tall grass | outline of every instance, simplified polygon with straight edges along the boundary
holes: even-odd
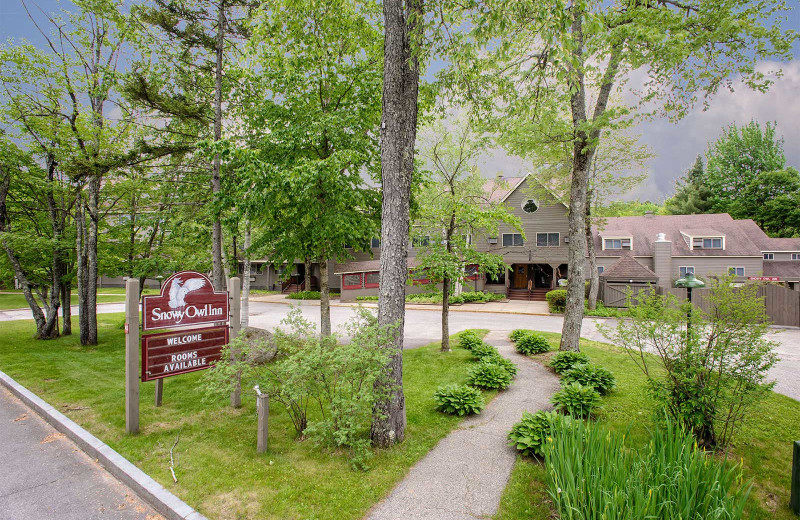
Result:
[[[717,460],[697,448],[689,434],[669,422],[653,430],[650,444],[638,452],[625,447],[625,437],[597,425],[579,421],[568,423],[556,420],[552,425],[552,437],[544,448],[548,490],[561,520],[627,520],[652,519],[717,520],[742,518],[749,489],[742,485],[741,466]]]

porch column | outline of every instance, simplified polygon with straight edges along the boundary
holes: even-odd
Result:
[[[553,289],[557,288],[558,268],[560,264],[552,265],[554,264],[549,264],[552,270],[551,289]]]

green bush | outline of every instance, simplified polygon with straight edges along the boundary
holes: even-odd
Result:
[[[447,414],[460,416],[478,414],[484,408],[485,404],[481,391],[466,385],[460,385],[452,384],[443,387],[439,387],[433,396],[436,403],[436,409]]]
[[[376,296],[358,296],[357,298],[356,296],[356,301],[378,301],[380,297]]]
[[[482,358],[483,360],[487,360],[491,362],[499,365],[506,369],[507,372],[513,377],[517,375],[518,371],[518,367],[510,360],[497,353]]]
[[[550,313],[563,313],[566,305],[567,290],[565,289],[556,289],[546,293],[546,299],[548,303]]]
[[[459,347],[464,348],[471,351],[475,347],[483,344],[482,338],[475,332],[471,330],[465,330],[458,334],[458,343]]]
[[[608,370],[600,365],[590,364],[579,364],[562,374],[562,382],[565,386],[571,383],[579,383],[584,386],[588,386],[593,388],[602,394],[606,394],[615,388],[616,384],[616,380],[613,374]]]
[[[509,337],[512,342],[516,342],[523,336],[530,333],[531,331],[524,329],[515,329],[510,333]]]
[[[563,412],[573,417],[586,418],[590,416],[595,408],[599,405],[600,399],[600,393],[593,388],[588,386],[584,386],[579,383],[570,383],[563,387],[562,390],[552,395],[551,402],[555,405],[555,409]]]
[[[743,511],[748,498],[749,486],[741,484],[742,467],[707,455],[696,447],[691,436],[671,422],[651,432],[651,440],[640,449],[630,449],[624,445],[624,436],[608,430],[600,425],[578,421],[565,422],[551,421],[550,439],[543,449],[545,462],[547,488],[558,517],[579,520],[602,518],[621,520],[655,519],[659,520],[678,519],[738,520],[744,517]]]
[[[458,304],[462,304],[466,301],[465,300],[462,296],[458,296],[454,295],[449,297],[449,304],[457,305]]]
[[[504,367],[489,360],[483,360],[470,370],[468,377],[468,384],[473,387],[485,389],[505,389],[511,384],[512,376]]]
[[[568,351],[563,351],[556,354],[551,360],[549,365],[554,369],[556,373],[562,374],[579,364],[586,364],[590,361],[588,356],[584,352]]]
[[[528,332],[520,337],[516,342],[515,346],[517,351],[523,354],[529,355],[532,354],[539,354],[550,351],[551,348],[549,342],[543,337],[532,332]]]
[[[312,300],[321,300],[321,293],[318,291],[299,291],[299,292],[287,294],[287,299]]]
[[[488,344],[482,342],[478,345],[473,347],[471,351],[473,356],[478,359],[481,360],[487,357],[499,356],[499,353],[496,348]]]
[[[549,436],[551,436],[551,427],[553,423],[564,421],[571,421],[571,418],[554,412],[542,411],[540,410],[533,414],[523,411],[522,420],[514,425],[508,436],[509,444],[519,451],[525,456],[534,457],[542,457],[544,454],[544,447]]]

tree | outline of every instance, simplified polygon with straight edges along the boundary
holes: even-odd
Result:
[[[177,136],[182,144],[182,152],[193,150],[204,138],[219,144],[223,134],[223,107],[235,78],[228,77],[226,70],[239,43],[248,36],[247,20],[257,2],[249,0],[216,0],[212,2],[192,0],[154,0],[152,4],[138,9],[137,18],[154,29],[148,37],[159,58],[155,61],[147,60],[134,66],[126,81],[126,92],[134,100],[153,111],[157,117],[168,117],[171,123],[162,129],[173,138]],[[222,232],[222,164],[220,155],[216,152],[211,159],[211,203],[212,282],[217,290],[224,290],[227,286],[223,257],[224,247]],[[203,163],[204,158],[200,156],[194,159]]]
[[[450,352],[449,333],[449,300],[453,287],[465,282],[470,274],[465,269],[474,265],[478,271],[493,276],[508,269],[501,255],[479,252],[472,241],[478,233],[489,236],[496,235],[499,223],[504,222],[522,232],[522,223],[484,189],[487,182],[477,169],[476,159],[483,147],[483,140],[476,137],[466,122],[461,122],[459,128],[449,130],[440,123],[430,128],[422,154],[431,169],[430,178],[423,185],[417,197],[419,208],[414,224],[431,238],[418,256],[418,269],[425,272],[430,282],[443,284],[441,351]],[[500,188],[501,180],[492,184],[493,190]]]
[[[670,214],[698,214],[711,213],[713,210],[713,202],[711,199],[711,192],[706,183],[706,176],[702,157],[698,156],[695,162],[685,175],[676,184],[676,194],[665,202],[665,209]]]
[[[410,202],[417,123],[420,74],[419,46],[423,30],[423,4],[421,0],[384,0],[384,35],[383,92],[381,134],[381,164],[382,198],[379,314],[378,319],[381,326],[394,326],[395,335],[385,347],[393,352],[383,377],[376,382],[377,387],[390,390],[387,397],[375,403],[370,438],[378,447],[387,447],[404,440],[406,422],[405,403],[402,381],[402,358],[405,309],[405,288],[407,277],[407,253],[410,227]]]
[[[783,150],[783,138],[777,138],[775,124],[767,123],[763,129],[758,122],[752,121],[741,128],[733,124],[724,129],[719,139],[712,144],[706,154],[707,162],[705,181],[710,191],[714,212],[729,212],[735,218],[749,218],[744,214],[735,212],[743,206],[733,203],[742,200],[746,189],[760,173],[782,170],[786,162]]]
[[[565,141],[573,145],[569,207],[569,263],[570,281],[561,344],[563,350],[578,350],[583,311],[584,266],[586,253],[585,227],[589,170],[604,129],[615,127],[635,110],[640,114],[662,113],[674,120],[683,117],[701,96],[707,106],[712,96],[733,77],[740,77],[747,86],[764,91],[771,82],[753,66],[756,61],[772,58],[790,60],[795,33],[781,31],[779,15],[789,9],[783,0],[732,3],[726,0],[649,1],[627,0],[611,3],[594,0],[504,1],[488,0],[477,5],[471,33],[474,44],[454,55],[454,82],[468,86],[467,93],[480,109],[480,115],[499,136],[505,147],[519,156],[531,156],[542,142]],[[632,71],[640,71],[647,76],[641,87],[634,90],[637,100],[631,107],[609,107],[609,95],[626,82]]]
[[[331,334],[330,312],[329,262],[349,260],[345,248],[350,245],[366,251],[378,230],[379,191],[365,183],[362,174],[377,177],[378,159],[377,131],[380,124],[380,36],[368,11],[364,12],[348,0],[337,0],[322,4],[308,0],[283,0],[260,14],[254,25],[249,67],[238,93],[245,127],[241,140],[250,147],[239,158],[245,187],[261,197],[261,203],[249,209],[251,217],[258,214],[260,225],[252,248],[265,251],[275,265],[309,259],[319,261],[321,278],[321,334]]]
[[[744,189],[741,197],[730,204],[730,208],[733,214],[740,215],[752,219],[769,235],[777,237],[792,237],[800,235],[800,174],[795,168],[788,168],[783,170],[763,172],[759,173]]]

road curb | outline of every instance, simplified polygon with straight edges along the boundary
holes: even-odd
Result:
[[[110,447],[97,438],[6,374],[0,370],[0,383],[32,409],[57,430],[71,439],[90,457],[97,460],[104,468],[121,482],[129,487],[158,512],[170,520],[207,520],[207,519]]]

